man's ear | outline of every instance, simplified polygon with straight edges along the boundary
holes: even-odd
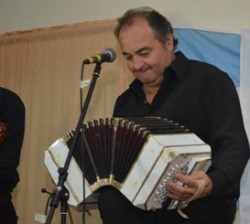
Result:
[[[166,44],[165,45],[166,49],[171,50],[169,51],[173,51],[174,47],[174,38],[172,34],[168,34],[166,40]]]

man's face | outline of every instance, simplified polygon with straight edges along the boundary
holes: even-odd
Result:
[[[128,68],[134,75],[138,79],[146,86],[159,86],[163,79],[163,73],[166,67],[174,60],[173,47],[173,39],[171,34],[164,45],[156,38],[154,33],[146,21],[138,17],[131,26],[123,27],[120,32],[118,39],[122,52],[126,59]]]

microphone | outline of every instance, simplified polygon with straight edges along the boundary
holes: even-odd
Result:
[[[116,58],[116,51],[115,53],[114,49],[110,48],[105,48],[107,49],[104,49],[102,53],[96,55],[86,59],[82,62],[85,64],[101,63],[106,62],[113,62]]]

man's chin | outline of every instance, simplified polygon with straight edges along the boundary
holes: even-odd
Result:
[[[152,74],[143,74],[136,77],[141,81],[141,82],[145,84],[149,84],[153,81],[152,78]]]

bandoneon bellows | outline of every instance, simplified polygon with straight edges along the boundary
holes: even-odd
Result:
[[[211,152],[209,145],[205,144],[199,137],[182,126],[169,120],[161,118],[150,117],[146,118],[110,118],[98,119],[86,122],[83,126],[76,142],[72,159],[69,166],[68,175],[65,185],[69,191],[70,197],[68,203],[75,207],[79,207],[83,200],[85,194],[85,201],[92,197],[101,187],[109,185],[119,189],[134,205],[147,210],[161,208],[163,202],[167,199],[165,195],[167,191],[166,184],[169,181],[175,181],[174,175],[177,171],[184,174],[188,174],[196,170],[207,170],[210,164]],[[55,141],[45,152],[45,164],[54,181],[57,183],[58,177],[57,171],[59,167],[63,167],[76,131],[72,131]],[[172,200],[167,207],[172,210],[177,206],[178,202]],[[85,183],[85,192],[83,193],[83,183]],[[84,175],[85,181],[82,180]]]

